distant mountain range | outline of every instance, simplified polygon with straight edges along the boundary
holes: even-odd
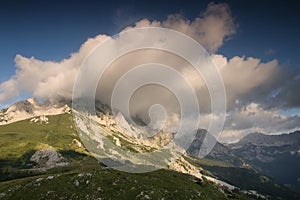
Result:
[[[268,135],[260,133],[253,133],[249,134],[243,138],[238,142],[237,143],[233,143],[232,147],[237,148],[239,148],[244,145],[250,143],[257,146],[274,146],[272,147],[288,145],[294,147],[299,147],[300,143],[300,131],[295,131],[295,132],[287,134],[273,135]]]
[[[255,169],[262,173],[267,175],[284,184],[289,185],[296,187],[300,190],[300,131],[297,131],[289,134],[275,135],[266,135],[259,133],[253,133],[248,135],[242,139],[237,143],[232,144],[227,146],[231,151],[234,155],[244,160],[248,163]]]
[[[218,142],[216,144],[210,153],[205,157],[210,159],[217,160],[229,163],[234,166],[248,168],[256,170],[273,178],[283,184],[291,186],[300,189],[300,130],[289,134],[273,135],[267,135],[259,133],[252,133],[242,138],[239,142],[225,145]],[[199,130],[192,144],[187,152],[191,155],[195,157],[197,156],[204,138],[207,134],[207,130]],[[216,140],[213,136],[209,135],[210,140]]]

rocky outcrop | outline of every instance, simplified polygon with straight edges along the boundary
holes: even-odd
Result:
[[[55,149],[50,148],[46,150],[39,150],[37,151],[31,156],[30,161],[34,162],[38,165],[35,166],[36,169],[45,170],[60,166],[65,166],[69,164],[69,163],[65,161],[64,157],[59,153],[54,150]]]
[[[42,115],[42,116],[35,118],[37,117],[35,117],[31,119],[30,120],[31,123],[43,123],[48,124],[49,122],[48,116],[47,118],[45,115]]]
[[[0,125],[2,125],[9,124],[14,122],[31,118],[49,115],[56,115],[64,113],[70,113],[71,111],[70,107],[68,105],[60,103],[56,104],[49,104],[49,102],[45,102],[44,104],[40,104],[35,98],[31,98],[26,100],[18,102],[11,106],[6,110],[4,112],[0,113]],[[45,118],[44,116],[37,121],[42,121],[46,123]]]
[[[203,175],[199,172],[202,170],[200,167],[195,167],[195,166],[191,164],[186,160],[182,157],[180,157],[174,162],[169,165],[168,168],[175,171],[183,173],[192,175],[200,179],[202,179]]]

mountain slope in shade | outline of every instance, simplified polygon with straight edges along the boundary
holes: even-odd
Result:
[[[205,158],[222,161],[233,165],[234,166],[241,166],[243,165],[243,161],[236,156],[231,152],[231,149],[224,145],[218,142],[216,138],[203,129],[199,129],[197,132],[193,141],[189,148],[188,147],[187,153],[192,156],[197,158],[199,154],[200,149],[202,146],[205,136],[206,138],[207,135],[208,139],[207,141],[211,142],[212,144],[216,143],[215,144],[213,148],[208,154]]]
[[[300,188],[300,131],[297,131],[289,134],[275,135],[266,135],[258,133],[254,133],[250,134],[242,139],[237,143],[232,144],[227,146],[232,149],[232,153],[237,156],[243,159],[247,162],[257,170],[271,177],[284,184],[294,187]]]
[[[57,170],[56,174],[45,174],[34,177],[25,178],[8,182],[0,182],[0,199],[51,199],[55,200],[58,199],[117,199],[181,199],[226,199],[248,199],[247,197],[217,186],[205,180],[202,181],[190,175],[180,173],[168,170],[161,170],[144,174],[133,174],[108,169],[96,163],[92,165],[84,166],[79,166],[75,169],[64,173],[63,169]]]
[[[256,133],[251,134],[243,138],[240,142],[228,145],[224,145],[217,142],[210,153],[205,158],[192,161],[211,173],[219,179],[224,180],[228,183],[238,186],[247,190],[251,188],[264,194],[277,196],[283,198],[287,197],[289,193],[290,195],[288,199],[298,199],[299,195],[294,196],[293,192],[287,192],[291,189],[281,186],[276,186],[276,182],[289,186],[296,192],[299,188],[299,176],[300,162],[299,140],[300,132],[293,132],[295,133],[272,136]],[[193,142],[187,152],[196,159],[197,157],[201,146],[205,137],[209,137],[209,140],[216,142],[216,139],[204,130],[199,129]],[[282,189],[274,189],[277,187]]]

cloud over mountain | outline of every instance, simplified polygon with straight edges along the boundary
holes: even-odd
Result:
[[[21,92],[24,91],[31,93],[37,97],[44,98],[63,97],[70,98],[71,96],[73,82],[81,63],[87,54],[98,44],[111,36],[99,35],[94,38],[88,39],[80,48],[78,52],[73,54],[69,57],[59,62],[43,61],[37,59],[33,57],[29,58],[24,57],[21,55],[16,55],[15,59],[16,67],[17,67],[16,74],[7,81],[0,84],[0,101],[4,101],[13,98]],[[187,34],[199,42],[208,50],[212,52],[216,51],[223,43],[224,40],[235,32],[235,26],[228,5],[224,4],[209,4],[207,10],[200,16],[191,21],[178,14],[170,15],[166,20],[161,22],[157,21],[149,21],[147,18],[137,22],[134,27],[128,27],[123,30],[127,30],[133,28],[147,27],[151,26],[156,27],[163,27],[177,30]]]
[[[149,27],[160,27],[173,29],[179,31],[188,35],[199,42],[208,51],[213,54],[212,60],[218,68],[223,78],[226,90],[228,113],[223,139],[228,141],[255,130],[251,127],[255,126],[257,131],[268,133],[273,133],[280,132],[284,130],[290,130],[299,126],[299,116],[287,116],[281,113],[282,109],[289,108],[298,108],[300,105],[300,100],[297,91],[299,91],[299,72],[290,75],[288,67],[282,67],[276,59],[268,62],[263,62],[258,58],[236,56],[232,58],[227,58],[223,55],[217,54],[218,50],[224,43],[229,38],[236,32],[236,26],[230,10],[227,4],[216,4],[210,3],[204,12],[193,20],[187,19],[183,16],[179,14],[170,15],[165,21],[151,21],[146,19],[136,22],[134,26],[125,28],[124,31],[134,28]],[[74,82],[79,69],[82,62],[91,50],[102,42],[111,37],[106,35],[100,35],[89,39],[80,47],[79,52],[73,53],[70,57],[58,62],[39,60],[33,57],[29,58],[16,54],[15,61],[17,69],[15,74],[8,80],[0,84],[0,102],[7,103],[23,92],[29,93],[36,97],[44,99],[58,99],[62,98],[71,99]],[[206,87],[204,81],[198,78],[193,79],[193,71],[189,71],[182,60],[172,60],[169,64],[182,64],[184,65],[176,67],[191,80],[192,85],[199,86],[197,96],[201,99],[200,106],[203,112],[203,126],[208,126],[206,118],[209,116],[209,110],[205,110],[210,106],[209,95]],[[150,88],[146,88],[145,93],[149,95],[148,102],[143,102],[148,105],[157,100],[157,96],[159,96],[164,105],[171,107],[178,106],[176,102],[170,98],[170,94],[164,95]],[[132,62],[141,63],[159,57],[156,53],[150,52],[145,52],[144,57],[137,56],[138,53],[130,56],[120,64],[124,65],[128,62]],[[108,71],[107,81],[111,83],[119,77],[122,71],[117,66]],[[104,93],[98,95],[104,99],[111,90],[111,88],[103,88]],[[136,103],[135,113],[140,112],[144,105]],[[109,99],[104,100],[109,102]]]

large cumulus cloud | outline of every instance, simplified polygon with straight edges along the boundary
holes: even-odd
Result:
[[[28,58],[21,55],[16,55],[15,59],[15,63],[17,68],[16,73],[8,80],[0,84],[0,101],[4,103],[13,99],[21,92],[27,92],[38,98],[54,100],[58,98],[62,98],[71,99],[72,95],[72,90],[74,81],[79,68],[82,61],[92,48],[109,37],[105,35],[101,35],[87,40],[81,47],[78,52],[73,54],[69,57],[59,62],[46,61],[42,61],[35,58],[34,57]]]
[[[218,49],[236,32],[236,25],[227,4],[215,4],[211,3],[203,13],[194,19],[190,20],[179,14],[170,15],[165,21],[151,21],[146,19],[136,22],[134,26],[125,28],[124,31],[138,27],[161,27],[174,29],[190,36],[204,46],[212,55],[212,60],[218,68],[225,84],[227,99],[228,115],[224,132],[221,138],[224,141],[231,141],[253,131],[258,131],[266,133],[275,133],[292,130],[298,127],[299,116],[288,116],[281,113],[282,109],[300,107],[300,100],[297,91],[299,91],[299,72],[289,73],[289,69],[281,66],[277,60],[263,62],[258,58],[236,56],[230,59],[217,53]],[[33,57],[29,58],[19,55],[15,56],[16,73],[8,80],[0,84],[0,102],[4,104],[11,101],[22,92],[26,92],[43,99],[71,99],[73,86],[78,71],[82,62],[89,52],[97,45],[111,37],[106,35],[99,35],[87,40],[80,48],[78,52],[59,62],[42,61]],[[210,115],[209,110],[210,104],[208,91],[203,80],[195,75],[182,60],[169,59],[169,64],[177,65],[182,74],[190,80],[192,85],[198,88],[197,94],[203,111],[200,126],[207,127]],[[162,100],[168,107],[177,106],[177,102],[170,100],[169,96],[151,88],[147,88],[145,94],[151,94],[146,103],[150,105],[157,100],[156,96],[160,96]],[[140,63],[162,56],[154,52],[143,52],[144,56],[133,55],[122,61],[123,66],[133,61]],[[123,71],[116,67],[107,72],[108,81],[116,80]],[[138,101],[134,104],[137,112],[145,106]],[[106,98],[110,88],[104,88],[105,93],[100,93],[100,97]],[[109,98],[105,100],[109,102]]]
[[[65,59],[60,62],[44,61],[38,60],[33,57],[29,58],[24,57],[21,55],[17,55],[15,59],[16,67],[17,67],[16,74],[7,81],[0,84],[0,101],[10,100],[23,91],[31,93],[35,96],[41,98],[52,98],[56,96],[60,96],[70,98],[73,84],[76,73],[82,61],[89,51],[90,51],[99,43],[110,37],[105,35],[100,35],[93,38],[88,39],[81,47],[78,52]],[[189,35],[202,44],[205,48],[211,52],[213,52],[217,50],[229,36],[235,33],[235,25],[227,4],[215,4],[211,3],[203,14],[191,21],[178,14],[170,15],[166,20],[161,22],[157,21],[150,21],[146,19],[139,21],[132,27],[128,27],[123,30],[126,30],[137,27],[147,27],[152,26],[170,28],[180,31]]]

